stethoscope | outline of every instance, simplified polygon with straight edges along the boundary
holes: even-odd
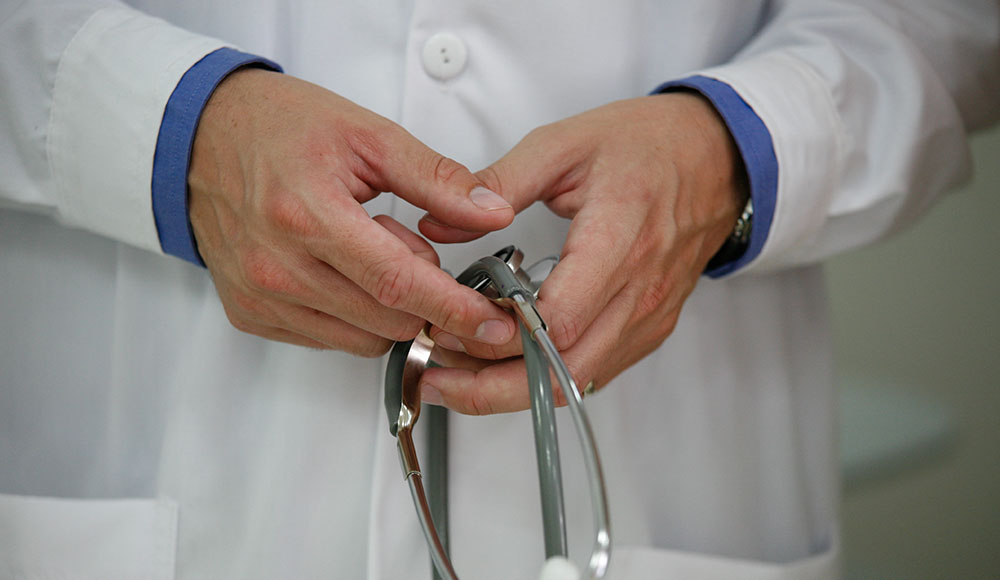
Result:
[[[556,263],[554,257],[522,270],[523,253],[511,245],[494,254],[477,261],[458,276],[457,280],[514,312],[519,322],[528,379],[541,497],[546,563],[542,578],[600,579],[605,576],[610,556],[609,516],[603,474],[591,426],[582,404],[582,397],[566,366],[547,333],[546,326],[535,307],[535,299],[542,280]],[[385,404],[391,432],[396,438],[404,477],[407,481],[430,552],[435,579],[458,580],[448,555],[447,514],[447,416],[444,407],[429,406],[426,412],[428,424],[428,475],[431,498],[426,493],[413,439],[413,429],[421,413],[420,376],[431,362],[434,341],[423,330],[414,340],[396,343],[390,354],[385,377]],[[589,486],[596,533],[587,570],[580,576],[568,561],[563,492],[550,373],[550,365],[565,396],[583,453]]]

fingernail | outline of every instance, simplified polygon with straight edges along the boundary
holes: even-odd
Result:
[[[444,227],[450,227],[438,220],[429,214],[425,214],[421,219],[426,222],[436,225]]]
[[[505,322],[498,320],[487,320],[480,325],[477,329],[475,337],[479,341],[495,345],[502,345],[509,341],[510,337],[508,326]]]
[[[481,209],[488,211],[492,211],[511,208],[511,206],[506,200],[496,193],[482,186],[477,186],[470,192],[469,197],[472,202]]]
[[[465,353],[466,350],[462,342],[456,337],[447,333],[441,333],[434,338],[435,344],[447,350]]]
[[[425,403],[442,406],[444,404],[442,395],[436,388],[431,385],[425,383],[421,385],[421,400]]]

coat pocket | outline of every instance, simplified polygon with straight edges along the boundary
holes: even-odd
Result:
[[[177,503],[167,499],[68,499],[21,496],[0,494],[0,580],[28,580],[57,578],[70,580],[170,580],[174,578],[178,509]]]
[[[624,546],[614,550],[608,576],[609,580],[822,580],[840,580],[839,547],[836,543],[824,552],[799,560],[783,564],[777,564],[649,548]]]

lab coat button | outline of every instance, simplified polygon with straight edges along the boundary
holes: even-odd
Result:
[[[433,78],[444,81],[455,77],[462,72],[467,61],[467,49],[463,41],[452,33],[438,33],[429,38],[423,49],[422,60],[425,71]]]

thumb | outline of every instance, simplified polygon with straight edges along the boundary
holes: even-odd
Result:
[[[382,188],[427,211],[430,216],[440,224],[472,232],[484,233],[504,228],[511,223],[514,217],[514,210],[507,201],[486,186],[463,165],[434,151],[401,128],[385,144],[385,151],[376,169],[379,174]]]
[[[547,202],[561,193],[572,188],[585,177],[578,169],[582,166],[587,152],[574,133],[561,128],[561,122],[533,130],[506,154],[491,165],[474,174],[484,185],[501,194],[513,207],[515,211],[519,213],[537,201]]]
[[[504,156],[488,167],[476,173],[475,178],[487,188],[500,194],[519,213],[537,201],[546,201],[571,188],[580,176],[574,169],[579,166],[579,148],[567,146],[567,141],[556,136],[556,132],[549,126],[532,131]],[[462,231],[468,229],[440,223],[432,214],[421,220],[420,229],[428,238],[440,242],[466,241],[475,238],[478,234]]]

